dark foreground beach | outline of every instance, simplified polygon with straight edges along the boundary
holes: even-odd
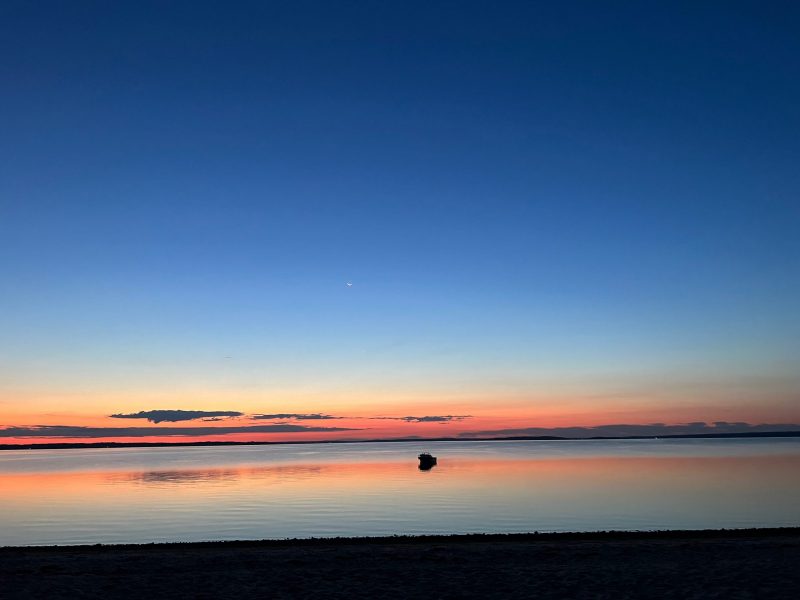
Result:
[[[752,598],[787,599],[800,597],[800,528],[689,532],[451,536],[103,546],[0,548],[0,599],[117,598],[488,598],[677,598]]]

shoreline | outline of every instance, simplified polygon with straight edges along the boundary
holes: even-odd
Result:
[[[800,583],[800,527],[724,530],[625,531],[362,538],[331,538],[125,545],[0,547],[0,578],[4,600],[95,598],[99,599],[170,598],[333,598],[352,599],[396,598],[427,599],[486,598],[603,599],[766,598],[779,600],[796,598]]]
[[[393,544],[402,545],[420,545],[444,543],[530,543],[543,542],[676,540],[693,539],[697,540],[754,539],[782,537],[795,537],[800,539],[800,525],[796,526],[774,527],[664,530],[623,530],[496,533],[440,534],[372,536],[343,536],[331,537],[256,539],[250,540],[213,540],[188,542],[96,543],[62,545],[58,544],[27,546],[0,546],[0,554],[17,551],[86,550],[103,552],[111,550],[151,549],[156,550],[200,548],[264,548],[287,547],[342,546],[363,546]]]
[[[800,437],[800,431],[779,431],[771,432],[720,433],[696,434],[679,434],[656,436],[597,436],[576,438],[553,436],[511,436],[480,438],[441,437],[429,438],[348,439],[336,440],[298,440],[276,441],[202,441],[180,442],[108,442],[62,443],[0,444],[0,451],[27,450],[117,448],[209,447],[228,446],[331,444],[386,443],[470,442],[503,441],[587,441],[610,440],[664,440],[687,439],[738,439],[767,438],[793,438]]]

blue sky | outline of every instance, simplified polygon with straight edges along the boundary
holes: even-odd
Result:
[[[485,403],[499,390],[530,398],[528,413],[551,388],[580,380],[581,390],[623,387],[648,388],[679,382],[704,398],[708,414],[740,399],[742,376],[761,381],[768,401],[751,395],[750,414],[786,416],[797,409],[797,366],[800,355],[800,177],[796,166],[800,157],[800,10],[791,3],[500,3],[78,3],[6,3],[0,9],[0,387],[6,405],[56,390],[170,390],[194,383],[233,393],[244,389],[270,396],[312,386],[317,404],[271,410],[325,410],[326,392],[368,394],[427,391],[439,399],[482,389]],[[184,395],[186,406],[114,405],[108,409],[195,408]],[[699,389],[710,382],[727,390],[710,399]]]

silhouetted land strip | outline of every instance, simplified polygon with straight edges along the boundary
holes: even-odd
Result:
[[[707,434],[688,434],[649,436],[601,436],[579,437],[537,436],[514,436],[475,438],[441,437],[431,438],[389,438],[385,439],[293,441],[202,441],[180,442],[108,442],[62,443],[0,444],[0,450],[63,449],[97,448],[168,447],[207,446],[284,445],[319,444],[346,444],[369,443],[449,442],[522,441],[565,441],[588,440],[626,440],[671,439],[758,438],[775,438],[800,437],[800,431],[783,431],[778,432],[715,433]]]
[[[795,599],[800,586],[800,528],[771,529],[641,532],[561,533],[284,540],[136,545],[0,548],[0,578],[3,598],[152,598],[173,597],[204,598],[530,598],[746,598]]]

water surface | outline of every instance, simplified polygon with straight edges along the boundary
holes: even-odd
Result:
[[[0,545],[79,544],[407,534],[792,526],[800,525],[800,438],[773,439],[380,443],[212,447],[0,451]],[[416,455],[425,449],[438,456],[439,464],[427,473],[417,470]]]

